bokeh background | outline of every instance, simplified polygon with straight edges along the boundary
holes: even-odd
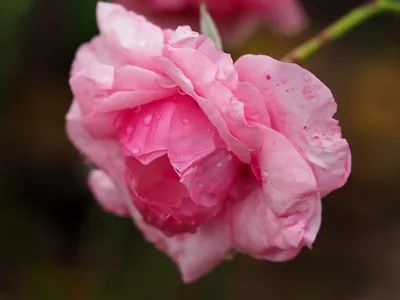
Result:
[[[339,105],[338,117],[353,152],[353,172],[347,185],[324,199],[323,224],[313,250],[304,250],[299,257],[288,263],[268,263],[240,255],[216,268],[212,273],[190,285],[182,285],[177,269],[170,260],[145,241],[130,220],[107,214],[97,205],[86,187],[85,177],[87,169],[81,158],[66,138],[64,130],[64,116],[71,101],[68,79],[69,67],[78,46],[97,33],[95,21],[95,0],[0,0],[0,293],[0,300],[134,300],[160,299],[171,300],[229,299],[320,300],[400,300],[400,188],[400,18],[392,16],[377,17],[321,51],[304,64],[331,88]],[[277,35],[264,26],[243,45],[230,51],[235,58],[245,53],[262,53],[278,58],[359,3],[355,0],[304,0],[304,6],[311,19],[310,29],[299,36],[289,38]]]

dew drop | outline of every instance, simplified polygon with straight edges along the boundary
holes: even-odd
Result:
[[[233,157],[231,156],[233,155],[227,155],[226,159],[229,161],[231,161]]]
[[[187,118],[183,118],[181,119],[182,123],[187,124],[189,120]]]
[[[152,119],[152,115],[147,115],[144,119],[143,121],[145,125],[149,125],[151,123]]]
[[[211,132],[211,128],[206,128],[205,131],[207,132]]]
[[[129,136],[130,135],[134,132],[135,128],[135,126],[133,125],[129,125],[126,130],[126,132]]]
[[[297,203],[296,206],[296,210],[300,212],[304,212],[306,211],[308,207],[307,203],[303,202],[305,201],[301,201]]]
[[[268,175],[269,175],[267,171],[264,169],[263,171],[262,169],[261,175],[263,183],[264,182],[266,182]]]
[[[139,154],[141,150],[139,149],[141,148],[136,147],[131,149],[132,154],[135,154],[133,155],[138,154]]]
[[[199,189],[200,188],[204,187],[204,185],[200,183],[198,185]]]
[[[223,163],[220,161],[216,163],[217,168],[218,167],[221,167]]]
[[[166,212],[161,212],[159,216],[161,220],[165,220],[169,218],[170,216],[170,214]]]

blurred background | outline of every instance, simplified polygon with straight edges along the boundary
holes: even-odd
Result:
[[[69,67],[77,47],[97,33],[95,21],[95,0],[1,0],[0,7],[0,146],[0,300],[100,300],[151,299],[180,300],[221,299],[328,300],[332,299],[351,300],[400,299],[400,92],[400,19],[393,16],[381,16],[361,26],[343,38],[321,51],[304,64],[331,88],[339,105],[338,117],[353,152],[353,172],[347,185],[324,199],[323,224],[313,250],[305,250],[293,261],[282,264],[257,261],[242,254],[222,264],[211,273],[193,284],[182,285],[177,269],[170,260],[145,241],[130,220],[107,214],[97,205],[86,187],[86,169],[83,160],[68,141],[64,131],[64,116],[71,102],[68,80]],[[359,3],[355,0],[302,1],[311,20],[311,27],[301,35],[289,38],[275,34],[266,27],[262,27],[244,44],[230,51],[235,58],[245,53],[262,53],[278,58]]]

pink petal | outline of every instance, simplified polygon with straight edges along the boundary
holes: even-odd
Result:
[[[127,214],[127,210],[130,204],[126,202],[127,199],[121,191],[121,183],[123,181],[125,170],[125,159],[117,142],[113,139],[104,139],[99,140],[92,138],[82,125],[84,118],[80,109],[76,101],[73,101],[66,117],[66,128],[68,137],[79,150],[93,163],[102,170],[95,170],[90,173],[89,178],[89,185],[96,198],[100,204],[106,211],[114,213],[121,216]]]
[[[269,122],[269,117],[260,94],[257,90],[248,85],[243,84],[238,86],[231,81],[236,78],[236,74],[233,69],[228,66],[232,66],[232,62],[228,56],[222,52],[215,49],[215,46],[207,42],[209,40],[202,37],[197,38],[191,38],[198,41],[198,46],[195,47],[192,42],[188,45],[196,48],[181,47],[177,48],[167,46],[163,54],[179,69],[183,76],[193,84],[194,94],[187,85],[182,89],[194,98],[214,125],[219,129],[222,136],[225,140],[224,136],[221,132],[223,127],[227,126],[230,133],[244,143],[250,149],[259,149],[259,142],[258,131],[255,127],[248,124],[245,115],[245,105],[249,110],[260,109],[257,112],[259,116],[257,121],[261,121],[267,125]],[[235,94],[235,92],[245,100],[245,102]]]
[[[168,142],[168,155],[172,165],[180,172],[184,171],[189,167],[201,159],[213,153],[219,148],[225,148],[225,145],[221,139],[216,129],[211,123],[197,104],[193,99],[186,95],[174,98],[179,100],[173,114],[169,129]]]
[[[237,158],[232,155],[225,149],[220,149],[197,162],[181,174],[181,182],[186,185],[187,189],[192,200],[198,205],[211,208],[215,207],[215,211],[219,210],[224,203],[233,184],[238,175],[238,168],[240,164]]]
[[[184,232],[193,231],[200,225],[214,217],[221,209],[228,195],[230,189],[236,177],[239,163],[237,159],[226,150],[225,146],[212,125],[195,102],[189,96],[176,96],[174,102],[162,101],[145,106],[139,113],[128,112],[128,119],[124,123],[120,132],[120,139],[128,154],[141,161],[129,160],[127,180],[133,199],[137,198],[136,205],[143,215],[146,222],[162,230],[169,235]],[[162,104],[166,104],[167,113],[157,121],[154,116],[154,110],[163,111]],[[169,160],[165,157],[159,157],[167,153]],[[149,157],[151,152],[156,153]]]
[[[93,63],[98,63],[108,65],[116,66],[120,66],[127,63],[127,62],[107,41],[104,37],[100,36],[96,36],[89,42],[84,44],[77,50],[74,61],[72,65],[71,72],[71,76],[73,76],[84,68],[89,67]]]
[[[260,258],[264,257],[273,260],[283,260],[292,258],[303,245],[311,245],[320,226],[320,198],[312,170],[297,151],[286,138],[268,127],[262,127],[263,137],[263,145],[258,157],[263,184],[261,188],[255,188],[246,199],[237,202],[233,209],[232,222],[235,247],[240,251],[246,252]]]
[[[120,141],[125,150],[125,154],[134,157],[144,164],[148,164],[154,159],[167,153],[169,140],[171,119],[176,107],[176,102],[172,99],[152,103],[145,105],[141,110],[127,110],[121,113],[118,134]]]
[[[347,141],[341,138],[341,131],[337,121],[332,117],[336,111],[336,104],[332,95],[328,88],[309,72],[294,64],[280,62],[266,56],[247,55],[242,57],[234,64],[239,74],[239,80],[251,83],[261,92],[270,114],[273,128],[287,137],[305,157],[311,164],[315,173],[320,191],[324,195],[337,188],[341,187],[346,181],[350,172],[350,153]]]
[[[210,271],[224,258],[231,248],[231,242],[228,224],[222,216],[199,228],[196,234],[185,234],[169,238],[156,228],[146,225],[140,214],[134,206],[126,188],[125,181],[120,175],[125,170],[125,161],[121,161],[122,155],[114,141],[100,141],[94,140],[88,135],[80,124],[81,112],[76,102],[74,101],[67,116],[67,131],[70,138],[79,149],[97,165],[106,170],[110,175],[97,169],[91,173],[89,180],[92,191],[99,202],[106,210],[120,215],[129,213],[148,241],[152,242],[163,252],[172,258],[178,266],[185,282],[193,281]]]
[[[244,103],[244,115],[246,119],[249,123],[255,123],[264,125],[270,127],[271,125],[270,117],[265,104],[264,100],[259,91],[250,84],[245,82],[240,82],[236,84],[235,93],[236,97],[242,102]]]
[[[159,229],[168,236],[189,232],[195,232],[199,226],[215,217],[220,210],[227,193],[220,188],[217,193],[203,193],[197,202],[190,198],[187,187],[180,180],[180,176],[175,172],[166,156],[163,156],[154,160],[147,165],[143,165],[133,158],[127,160],[126,179],[131,197],[146,223]],[[188,184],[194,182],[203,182],[194,180]],[[227,184],[231,185],[232,181]]]
[[[196,92],[201,94],[204,88],[215,80],[217,72],[217,67],[214,63],[201,53],[195,49],[184,47],[186,48],[174,48],[167,45],[164,51],[163,56],[171,60],[186,76],[192,83]]]
[[[105,112],[140,106],[157,100],[169,97],[176,93],[176,89],[165,87],[172,82],[163,76],[151,71],[134,66],[125,66],[116,68],[112,66],[93,62],[85,68],[73,75],[70,80],[70,85],[75,97],[79,102],[85,114],[92,112]]]
[[[191,30],[190,26],[180,26],[175,30],[170,30],[164,31],[166,44],[172,45],[172,46],[180,48],[181,47],[188,47],[193,48],[198,37],[199,37],[199,33]]]
[[[217,50],[212,40],[204,35],[200,35],[196,32],[192,31],[189,26],[181,26],[171,33],[166,33],[169,37],[166,44],[172,47],[167,47],[167,51],[165,53],[173,62],[174,60],[173,56],[169,57],[168,52],[174,52],[174,50],[183,48],[196,50],[199,54],[198,55],[205,58],[213,64],[217,68],[216,79],[222,81],[226,84],[231,83],[236,83],[237,79],[237,75],[233,65],[233,62],[231,56],[223,51]]]
[[[140,226],[147,239],[156,245],[159,250],[165,253],[172,258],[179,268],[183,279],[187,283],[192,282],[203,276],[210,271],[219,263],[226,258],[232,246],[230,231],[224,215],[222,215],[201,227],[194,235],[190,233],[168,238],[155,231],[154,229],[147,226]]]
[[[89,185],[95,197],[98,201],[105,211],[115,214],[119,216],[124,216],[129,213],[117,186],[111,178],[104,172],[100,170],[92,170],[89,175]]]
[[[250,162],[250,156],[248,148],[238,139],[230,133],[227,125],[220,112],[215,109],[215,105],[211,99],[208,101],[195,93],[193,84],[185,74],[172,62],[164,57],[158,57],[154,58],[157,63],[159,70],[165,74],[170,78],[178,85],[182,92],[190,96],[195,99],[210,121],[217,129],[221,137],[227,145],[228,149],[234,153],[238,158],[244,162]],[[218,94],[213,96],[218,98]]]
[[[159,229],[169,236],[180,233],[187,232],[193,232],[207,217],[207,211],[195,205],[188,196],[187,190],[185,186],[179,182],[179,176],[175,173],[166,156],[162,156],[152,161],[147,165],[143,165],[133,158],[128,160],[126,179],[131,197],[146,223]]]
[[[83,126],[82,122],[84,119],[82,112],[76,100],[74,100],[66,116],[66,128],[68,137],[79,150],[92,162],[101,169],[105,170],[108,174],[115,174],[121,176],[124,174],[125,166],[125,158],[123,155],[118,142],[112,139],[103,139],[99,140],[92,138]]]
[[[157,56],[161,55],[163,40],[163,33],[161,29],[149,22],[142,16],[137,15],[133,12],[125,10],[121,5],[99,2],[97,6],[97,23],[100,29],[101,34],[118,50],[133,64],[140,66],[152,66],[150,56]]]

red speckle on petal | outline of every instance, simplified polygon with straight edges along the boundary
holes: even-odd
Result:
[[[267,74],[266,77],[267,80],[271,80],[272,76],[271,78],[271,75]]]
[[[305,99],[310,100],[314,98],[315,96],[315,94],[313,88],[310,86],[304,86],[302,90],[303,95]]]

